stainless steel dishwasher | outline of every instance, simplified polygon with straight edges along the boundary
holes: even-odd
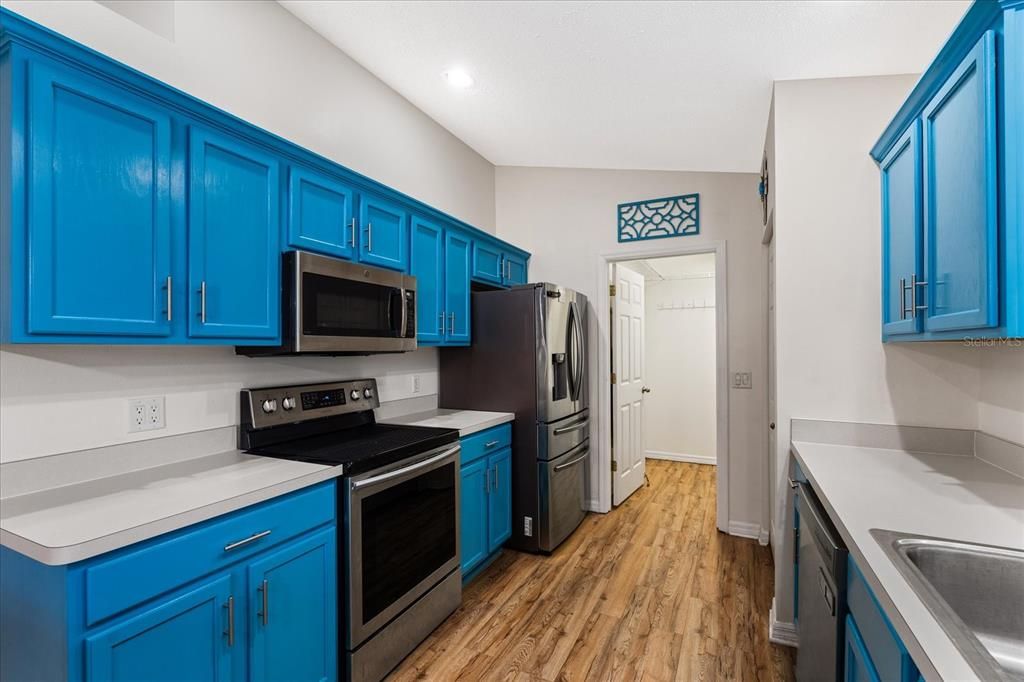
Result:
[[[799,502],[798,617],[799,647],[797,655],[796,678],[802,682],[817,682],[842,679],[847,550],[837,532],[810,486],[802,481],[799,485]]]

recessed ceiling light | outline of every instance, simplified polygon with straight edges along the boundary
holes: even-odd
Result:
[[[463,69],[459,68],[455,68],[447,71],[443,74],[448,83],[453,87],[461,89],[470,88],[474,83],[474,79]]]

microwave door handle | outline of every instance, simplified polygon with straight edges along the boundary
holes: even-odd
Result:
[[[406,291],[404,288],[399,291],[399,297],[401,312],[401,321],[400,338],[406,338],[408,331],[408,306],[406,300]]]

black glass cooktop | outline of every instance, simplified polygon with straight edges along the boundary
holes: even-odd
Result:
[[[345,475],[352,475],[372,470],[433,449],[458,442],[458,430],[437,428],[369,423],[336,431],[332,431],[252,448],[247,451],[252,454],[336,466],[343,465]]]

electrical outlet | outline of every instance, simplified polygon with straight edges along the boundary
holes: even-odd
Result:
[[[421,392],[421,377],[417,374],[413,374],[411,381],[411,389],[413,394],[417,394]]]
[[[533,518],[528,516],[524,516],[524,526],[523,528],[525,536],[529,537],[533,537]]]
[[[128,404],[129,410],[129,416],[128,433],[161,429],[165,428],[165,400],[163,396],[144,398],[130,400]]]

